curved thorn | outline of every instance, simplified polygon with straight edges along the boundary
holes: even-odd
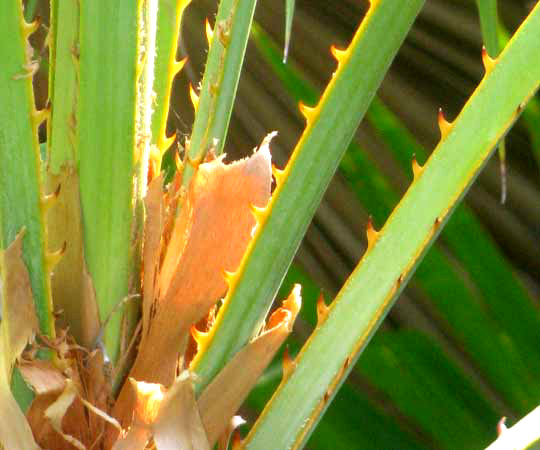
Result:
[[[40,16],[36,16],[35,20],[29,23],[23,20],[23,32],[24,34],[27,38],[37,30],[41,24],[41,18]]]
[[[190,99],[194,108],[195,112],[197,111],[199,101],[199,97],[192,85],[191,82],[189,86]]]
[[[338,49],[335,45],[331,45],[330,50],[332,54],[338,63],[340,63],[344,60],[345,56],[346,58],[347,50]]]
[[[44,212],[45,213],[49,210],[56,201],[58,198],[61,188],[61,184],[58,184],[58,185],[54,192],[48,195],[43,196],[41,200],[41,204]]]
[[[373,221],[371,216],[369,216],[368,221],[366,225],[366,235],[368,243],[368,251],[372,249],[378,237],[378,233],[375,229],[373,225]]]
[[[323,323],[327,316],[329,311],[329,308],[325,301],[324,296],[322,291],[321,291],[318,297],[316,306],[317,316],[317,326],[319,326]]]
[[[158,144],[159,150],[162,154],[166,152],[174,143],[176,139],[176,133],[174,133],[169,137],[168,138],[165,134],[159,139]]]
[[[413,153],[412,160],[412,169],[414,177],[414,180],[418,179],[423,170],[423,166],[422,166],[417,162],[415,153],[414,155]]]
[[[265,207],[261,208],[252,204],[249,207],[258,224],[262,223],[262,222],[266,216],[267,212],[267,208]]]
[[[50,112],[50,110],[46,108],[39,110],[33,110],[32,114],[32,118],[36,126],[36,128],[40,126],[44,121],[48,119]]]
[[[222,273],[222,275],[228,287],[230,287],[233,283],[236,277],[236,272],[226,271],[228,270],[223,270]]]
[[[195,170],[197,170],[202,161],[202,155],[192,159],[187,151],[186,152],[186,160],[189,165]]]
[[[276,164],[272,164],[272,174],[274,177],[277,185],[280,185],[284,178],[284,176],[285,170],[278,169],[275,165]]]
[[[67,241],[64,241],[63,245],[62,246],[59,250],[52,252],[48,252],[45,257],[46,259],[46,264],[49,271],[52,271],[55,266],[56,266],[63,256],[67,247]]]
[[[209,333],[198,330],[195,325],[191,325],[190,331],[191,335],[197,344],[198,348],[200,348],[204,347],[206,341],[207,341]]]
[[[311,121],[314,116],[316,112],[316,107],[309,107],[305,105],[301,100],[298,105],[299,109],[302,114],[306,119],[308,123]]]
[[[188,59],[186,56],[185,58],[181,59],[183,60],[173,62],[172,71],[174,75],[178,74],[181,71]]]
[[[438,115],[438,123],[441,135],[441,139],[445,139],[449,133],[452,127],[452,123],[448,122],[445,118],[442,108],[439,108]]]
[[[482,60],[484,67],[485,71],[485,75],[488,75],[493,69],[496,64],[496,59],[491,58],[488,53],[484,45],[482,48]]]
[[[214,33],[207,17],[205,20],[205,32],[208,45],[210,47],[212,42]]]

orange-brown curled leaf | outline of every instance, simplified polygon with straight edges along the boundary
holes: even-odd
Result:
[[[238,352],[202,393],[198,401],[201,418],[208,436],[209,443],[213,445],[222,433],[227,429],[230,419],[243,402],[256,382],[292,329],[293,324],[301,305],[300,286],[296,284],[290,295],[272,315],[264,331],[244,348]]]
[[[161,384],[167,387],[174,381],[179,354],[185,349],[191,326],[205,316],[217,301],[225,294],[227,287],[222,275],[224,270],[232,271],[236,269],[251,238],[253,228],[256,224],[251,209],[252,204],[263,208],[270,198],[271,180],[271,159],[267,140],[251,157],[229,164],[223,164],[223,157],[199,165],[183,198],[179,215],[175,218],[165,254],[159,270],[157,286],[151,308],[146,307],[142,312],[148,316],[142,320],[147,323],[148,331],[142,335],[138,353],[130,374],[135,380]],[[131,387],[124,384],[112,413],[126,429],[130,424],[134,398]],[[166,222],[164,233],[168,235],[168,226]]]
[[[174,380],[176,363],[181,346],[192,324],[199,321],[225,292],[228,287],[222,277],[223,270],[234,270],[238,265],[250,239],[255,222],[250,209],[250,205],[265,206],[270,196],[271,180],[270,152],[265,145],[249,158],[226,165],[221,158],[200,165],[190,184],[181,212],[175,224],[159,275],[157,299],[155,315],[149,324],[149,333],[143,336],[138,357],[131,375],[138,380],[155,382],[168,386]]]

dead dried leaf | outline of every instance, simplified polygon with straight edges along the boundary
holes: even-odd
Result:
[[[47,214],[48,239],[50,248],[55,249],[59,248],[66,242],[66,249],[62,258],[56,266],[51,278],[51,286],[56,308],[64,312],[57,319],[57,327],[64,329],[69,327],[70,333],[78,343],[89,348],[95,340],[100,330],[100,320],[92,280],[86,269],[83,250],[82,229],[79,192],[79,179],[76,168],[70,166],[62,167],[59,174],[47,173],[45,178],[47,190],[52,192],[60,186],[58,197]]]
[[[227,429],[230,419],[236,412],[281,345],[290,333],[301,304],[300,285],[295,285],[290,295],[276,311],[271,316],[263,333],[238,352],[233,358],[205,389],[198,400],[199,411],[207,434],[209,443],[213,445],[222,433]]]
[[[144,450],[151,436],[151,433],[149,429],[141,427],[132,427],[125,436],[117,440],[113,445],[112,450]]]
[[[85,261],[83,261],[81,280],[81,301],[79,305],[79,317],[78,322],[80,325],[79,342],[87,348],[91,348],[95,343],[101,330],[99,314],[97,303],[95,290],[92,279],[87,269]],[[77,340],[77,335],[73,335]]]
[[[148,188],[147,194],[144,201],[146,212],[146,216],[144,228],[144,238],[143,259],[144,263],[143,284],[143,301],[142,305],[143,335],[148,333],[151,310],[155,297],[155,291],[161,251],[161,238],[164,226],[164,208],[163,191],[162,187],[163,183],[163,174],[152,180]]]
[[[39,444],[40,448],[49,449],[63,449],[69,445],[53,428],[51,424],[44,417],[44,412],[56,399],[59,395],[54,393],[39,396],[34,399],[30,407],[26,413],[26,418],[36,441]],[[74,447],[69,446],[69,450],[73,450]]]
[[[135,379],[170,386],[174,379],[179,354],[185,346],[191,325],[204,317],[219,298],[225,294],[227,287],[223,275],[224,270],[235,271],[252,236],[252,231],[256,223],[251,206],[264,207],[269,201],[272,177],[270,152],[267,139],[251,157],[226,165],[221,158],[200,165],[191,182],[180,213],[176,220],[160,270],[153,317],[148,322],[148,332],[142,336],[138,354],[130,374]],[[133,403],[132,389],[125,384],[115,406],[114,414],[124,427],[128,426]]]
[[[105,376],[105,371],[103,354],[101,350],[95,350],[89,355],[87,360],[84,374],[82,377],[88,403],[100,411],[109,411],[109,401],[111,393],[111,386],[108,380]],[[90,435],[98,437],[104,432],[105,426],[104,418],[97,412],[88,415]],[[85,403],[86,408],[90,407]]]
[[[75,384],[72,380],[66,378],[66,384],[64,389],[55,401],[45,410],[44,415],[48,420],[55,431],[63,437],[63,439],[74,447],[80,450],[86,450],[86,448],[82,442],[73,436],[63,432],[62,422],[67,412],[77,397],[77,390]],[[68,416],[69,419],[73,419],[73,417]]]
[[[58,394],[64,390],[65,388],[66,381],[64,376],[52,362],[47,360],[36,360],[29,361],[21,361],[18,366],[21,373],[27,384],[31,386],[36,395],[54,394]]]
[[[89,431],[84,407],[79,400],[77,382],[65,377],[63,390],[59,392],[55,389],[35,397],[26,415],[36,440],[42,448],[60,450],[86,449],[92,438]]]
[[[112,423],[119,429],[119,424],[107,414],[110,384],[106,381],[103,371],[103,357],[99,350],[90,353],[76,345],[71,338],[62,335],[55,339],[48,341],[48,346],[57,353],[57,365],[63,368],[62,372],[49,362],[37,360],[23,361],[20,365],[23,375],[37,394],[27,413],[27,418],[36,440],[43,448],[59,450],[69,450],[85,448],[95,448],[103,438],[106,422]]]
[[[164,397],[156,420],[153,426],[153,435],[157,450],[174,450],[178,449],[193,450],[210,450],[210,446],[201,419],[195,398],[193,388],[192,379],[188,372],[184,371],[175,381]]]
[[[2,267],[2,302],[3,310],[1,327],[3,340],[5,339],[4,352],[1,356],[5,359],[5,367],[8,371],[6,379],[10,379],[11,370],[15,361],[33,338],[38,329],[38,321],[35,313],[33,297],[28,272],[22,258],[22,248],[24,231],[21,231],[7,249],[0,252],[0,260]]]
[[[140,354],[133,373],[135,378],[168,385],[172,382],[177,359],[178,345],[193,323],[201,319],[225,292],[227,287],[223,275],[223,270],[234,271],[238,265],[251,236],[255,221],[249,206],[265,206],[270,196],[271,174],[269,149],[265,147],[247,159],[226,166],[221,159],[200,165],[191,185],[183,208],[174,230],[159,278],[159,296],[156,314],[151,323],[147,338],[141,343]],[[140,361],[144,366],[141,372]]]
[[[29,342],[33,340],[35,333],[38,329],[38,322],[35,314],[33,298],[28,273],[22,258],[22,244],[24,229],[17,236],[13,242],[7,249],[0,252],[0,263],[2,267],[2,305],[3,311],[0,329],[0,403],[2,410],[2,420],[0,420],[0,445],[4,450],[39,449],[35,441],[30,427],[23,413],[11,393],[10,382],[13,365]]]
[[[4,366],[5,359],[0,357],[0,402],[2,414],[2,418],[0,421],[0,448],[7,450],[18,450],[22,449],[37,450],[40,448],[35,441],[30,427],[25,416],[11,393],[9,379],[6,374],[9,373],[9,368]],[[4,355],[5,348],[0,340],[0,351]]]

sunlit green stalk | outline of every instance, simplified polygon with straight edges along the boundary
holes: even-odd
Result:
[[[145,139],[143,135],[136,136],[137,80],[142,68],[139,52],[140,44],[138,30],[140,18],[141,1],[123,0],[112,2],[104,0],[80,0],[79,92],[77,102],[77,133],[76,140],[83,223],[85,259],[93,282],[102,322],[108,318],[117,304],[128,295],[134,267],[132,241],[132,229],[134,218],[134,186],[135,167],[138,161],[136,151],[141,157]],[[108,356],[115,362],[119,353],[122,308],[110,317],[104,336]]]
[[[528,71],[520,70],[537,52],[537,43],[540,38],[540,5],[537,5],[501,55],[493,69],[486,75],[453,124],[443,129],[443,136],[440,143],[378,235],[370,233],[370,245],[362,260],[342,289],[294,362],[293,370],[279,387],[244,442],[244,448],[257,449],[267,448],[270,441],[275,448],[299,448],[306,439],[354,363],[389,310],[426,250],[436,237],[463,194],[474,180],[497,144],[515,121],[526,102],[538,88],[540,81],[540,66]]]
[[[18,1],[3,2],[0,18],[0,35],[3,43],[0,47],[0,58],[2,65],[0,72],[0,140],[0,166],[4,174],[0,179],[0,247],[5,249],[12,243],[18,233],[25,229],[23,244],[23,257],[28,269],[41,332],[52,337],[54,332],[50,286],[50,273],[53,261],[47,262],[47,244],[45,228],[45,211],[46,207],[41,180],[41,166],[37,128],[46,117],[46,111],[36,111],[32,82],[33,75],[37,70],[39,62],[33,60],[28,41],[29,34],[34,31],[23,19],[22,2]],[[9,267],[2,266],[2,271],[8,271]]]
[[[403,5],[400,1],[375,2],[366,16],[347,51],[341,58],[338,68],[316,108],[306,112],[307,126],[284,172],[278,178],[277,186],[267,210],[259,214],[259,226],[230,287],[226,298],[210,334],[209,345],[204,352],[200,352],[192,367],[198,375],[197,391],[201,390],[237,351],[258,332],[286,271],[328,184],[359,123],[393,58],[424,1],[416,0]]]
[[[451,247],[455,248],[465,268],[471,273],[483,298],[465,282],[448,258],[438,247],[431,248],[418,268],[415,275],[416,286],[426,293],[455,335],[484,372],[490,383],[498,389],[515,410],[526,410],[534,400],[538,389],[534,379],[534,371],[529,371],[527,366],[536,367],[536,358],[526,357],[535,349],[525,350],[540,328],[535,323],[537,316],[521,285],[515,279],[511,270],[472,213],[463,205],[456,209],[441,236],[446,237]],[[340,169],[351,187],[371,216],[376,227],[382,225],[400,198],[376,166],[356,143],[352,141],[340,165]],[[406,173],[412,175],[411,161],[414,154],[421,163],[427,159],[427,152],[414,138],[391,111],[376,96],[370,105],[366,117],[379,136],[384,140],[396,160]],[[255,22],[251,33],[259,50],[284,84],[286,89],[295,100],[309,102],[319,97],[317,91],[300,74],[291,63],[284,65],[281,60],[280,49]],[[484,302],[495,312],[503,328],[486,313]],[[502,330],[515,331],[515,322],[519,323],[519,332],[510,336],[504,334]],[[515,301],[510,304],[506,301],[510,294]],[[498,353],[493,351],[494,341],[499,349]],[[513,383],[517,375],[522,383]],[[516,346],[514,336],[522,345]],[[480,259],[482,263],[478,263],[477,255],[483,255]],[[530,339],[519,339],[525,335]]]
[[[217,155],[221,153],[223,149],[233,106],[256,3],[256,0],[221,0],[216,18],[198,101],[188,152],[189,156],[192,160],[200,160],[212,146]],[[183,172],[184,184],[188,183],[193,171],[192,167],[188,165]]]

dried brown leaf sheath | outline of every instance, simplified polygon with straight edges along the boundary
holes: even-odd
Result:
[[[147,329],[142,336],[138,354],[130,375],[135,380],[161,384],[167,387],[174,381],[179,354],[184,350],[190,327],[206,315],[212,306],[225,294],[227,286],[223,277],[224,270],[232,271],[236,269],[249,242],[256,222],[251,210],[252,205],[265,207],[270,197],[271,183],[271,160],[267,142],[251,157],[229,164],[223,164],[223,157],[200,165],[190,184],[179,215],[175,220],[174,227],[154,285],[153,281],[157,276],[152,271],[156,264],[156,251],[155,228],[160,228],[162,223],[147,224],[147,229],[153,241],[146,247],[150,260],[145,262],[145,278],[152,286],[144,286],[144,294],[155,296],[151,299],[143,299],[143,323]],[[125,427],[130,423],[133,400],[132,388],[125,384],[115,407],[115,415]],[[147,206],[155,211],[160,209],[154,188],[149,191]]]
[[[220,158],[201,164],[181,199],[181,206],[177,217],[175,199],[180,198],[179,185],[163,193],[162,177],[156,178],[149,187],[145,203],[147,215],[144,229],[142,331],[138,354],[128,382],[123,388],[115,406],[116,415],[121,421],[121,425],[108,415],[110,404],[110,381],[104,374],[103,358],[99,350],[91,352],[77,345],[64,330],[57,339],[41,339],[56,355],[55,363],[33,359],[35,352],[27,352],[20,364],[21,373],[37,395],[25,417],[13,413],[15,424],[10,424],[11,438],[4,438],[8,450],[22,448],[49,448],[64,450],[96,448],[143,449],[151,442],[159,449],[210,449],[220,437],[226,442],[230,433],[231,419],[268,363],[291,330],[300,305],[299,286],[271,316],[263,332],[236,355],[196,401],[189,371],[176,376],[178,357],[184,355],[186,342],[191,326],[206,316],[227,289],[224,272],[234,272],[252,236],[256,221],[252,207],[265,208],[270,197],[272,172],[267,139],[259,151],[249,158],[227,165]],[[4,277],[5,313],[11,327],[2,324],[3,365],[0,395],[9,410],[18,408],[10,394],[8,380],[12,365],[35,334],[37,327],[28,275],[21,259],[21,236],[12,246],[1,254],[3,260],[9,259],[10,270]],[[108,421],[115,430],[123,428],[116,443],[117,432],[108,433],[105,426]],[[0,439],[9,431],[0,425]]]
[[[45,449],[66,450],[100,448],[105,430],[105,422],[112,422],[119,429],[120,425],[107,415],[109,407],[109,382],[103,375],[103,358],[99,350],[90,353],[75,344],[64,335],[47,344],[57,353],[56,365],[38,360],[24,361],[20,366],[21,373],[37,395],[31,405],[27,413],[27,418],[38,444]]]
[[[143,293],[142,316],[143,323],[142,330],[143,337],[148,333],[151,310],[155,297],[155,292],[161,252],[161,244],[164,227],[165,213],[165,208],[162,189],[163,181],[163,176],[161,175],[152,180],[148,188],[147,194],[144,201],[146,213],[146,218],[144,228],[144,238],[143,259],[144,263],[143,280]]]
[[[92,280],[87,270],[84,257],[79,188],[79,178],[75,167],[67,166],[62,168],[59,174],[55,175],[48,171],[45,178],[48,190],[53,191],[60,186],[57,197],[47,214],[48,243],[50,248],[60,248],[66,243],[65,252],[52,273],[51,284],[55,310],[63,312],[57,317],[56,326],[60,329],[69,328],[70,334],[76,339],[78,344],[91,347],[98,335],[100,328],[100,319]]]
[[[282,306],[275,311],[269,319],[264,331],[248,345],[238,352],[222,371],[215,378],[200,396],[198,403],[201,416],[210,444],[213,445],[222,433],[227,429],[230,419],[241,405],[281,345],[290,333],[301,304],[300,285],[295,285],[289,297],[284,301]]]

